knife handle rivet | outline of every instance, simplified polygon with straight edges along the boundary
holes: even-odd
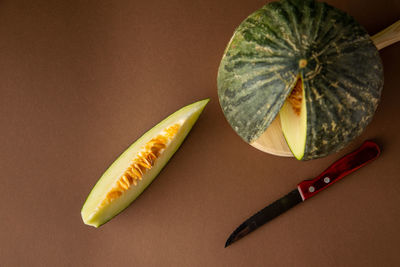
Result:
[[[325,183],[329,183],[330,182],[330,178],[329,177],[325,177],[324,180]]]
[[[311,193],[315,191],[315,187],[311,186],[309,188],[309,192],[311,192]]]

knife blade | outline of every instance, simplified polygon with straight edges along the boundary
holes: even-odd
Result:
[[[377,158],[380,154],[380,148],[374,141],[365,141],[358,149],[346,155],[335,162],[319,175],[313,179],[305,180],[298,184],[297,188],[290,192],[286,195],[267,206],[249,218],[236,228],[226,241],[225,246],[226,247],[230,245],[286,211],[310,198],[341,179],[351,173]]]

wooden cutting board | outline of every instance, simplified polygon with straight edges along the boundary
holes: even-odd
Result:
[[[278,156],[291,157],[293,156],[286,142],[282,132],[279,114],[263,134],[256,140],[249,144],[254,147],[264,152]],[[396,42],[400,41],[400,20],[373,36],[372,39],[374,43],[379,50]]]

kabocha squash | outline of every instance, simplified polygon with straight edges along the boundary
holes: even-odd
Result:
[[[308,0],[283,0],[269,3],[246,18],[235,31],[224,53],[218,72],[218,92],[220,104],[227,120],[235,131],[248,143],[253,143],[264,133],[276,116],[280,115],[283,133],[290,149],[297,159],[306,160],[325,156],[342,148],[361,133],[372,119],[379,101],[383,84],[383,73],[382,64],[377,50],[366,30],[349,15],[325,3]]]
[[[191,129],[209,100],[208,99],[194,103],[183,108],[174,113],[161,122],[146,133],[129,147],[106,171],[99,180],[92,190],[83,206],[81,213],[82,218],[85,224],[98,227],[107,222],[123,210],[142,193],[142,192],[154,179],[179,147],[182,142]]]

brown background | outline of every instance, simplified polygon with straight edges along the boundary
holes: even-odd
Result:
[[[264,154],[246,144],[233,132],[223,116],[217,98],[216,81],[217,69],[224,49],[235,27],[249,14],[266,3],[258,0],[235,1],[187,0],[101,1],[10,1],[0,1],[0,257],[1,266],[305,266],[399,266],[400,222],[400,122],[399,118],[400,44],[396,44],[381,51],[385,72],[385,84],[382,101],[373,121],[362,136],[340,153],[322,159],[306,162]],[[212,99],[186,141],[157,179],[132,206],[100,229],[85,226],[81,221],[80,210],[87,195],[98,178],[113,160],[131,143],[160,120],[182,106],[207,97]],[[332,162],[370,138],[377,140],[384,149],[379,159],[311,200],[293,209],[225,250],[224,242],[233,229],[251,214],[295,187],[301,180],[315,176]],[[400,2],[396,0],[364,1],[333,0],[328,2],[350,13],[372,34],[400,19]]]

